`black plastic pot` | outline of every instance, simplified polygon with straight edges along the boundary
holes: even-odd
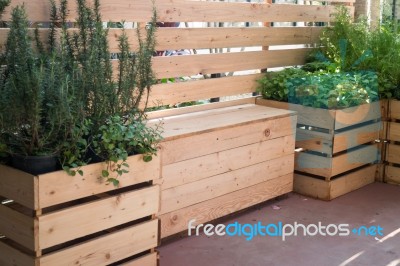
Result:
[[[35,175],[38,175],[58,170],[60,169],[59,164],[58,158],[56,155],[46,156],[35,156],[15,155],[11,155],[11,166],[22,171]]]

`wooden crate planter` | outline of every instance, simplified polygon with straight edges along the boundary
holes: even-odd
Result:
[[[394,100],[389,100],[388,103],[388,117],[385,128],[386,137],[384,139],[386,140],[385,145],[385,157],[384,159],[385,163],[384,180],[385,182],[400,185],[400,101]]]
[[[382,128],[381,117],[381,106],[379,102],[338,110],[326,110],[262,99],[258,99],[257,103],[262,105],[291,110],[298,112],[298,119],[296,139],[296,146],[300,152],[296,153],[296,160],[295,169],[299,173],[293,190],[312,196],[329,200],[339,195],[331,192],[333,188],[339,179],[347,180],[351,178],[357,179],[357,171],[361,172],[367,169],[371,170],[375,176],[376,168],[367,167],[379,161],[379,145],[374,143],[380,136]],[[372,182],[370,178],[361,178],[357,186],[351,186],[340,190],[343,194]],[[304,188],[306,183],[302,182],[322,184],[310,186],[314,189],[308,189],[306,194]],[[342,180],[340,184],[349,184]],[[311,181],[304,181],[307,176]],[[325,197],[319,197],[322,193]]]
[[[0,233],[6,237],[0,240],[0,265],[106,265],[130,258],[139,265],[156,265],[157,259],[154,249],[158,244],[158,220],[155,216],[159,209],[159,200],[160,192],[159,185],[152,184],[154,180],[158,180],[160,175],[160,159],[156,157],[149,163],[143,162],[142,155],[136,155],[128,158],[130,172],[120,177],[120,185],[117,189],[111,184],[107,185],[98,178],[104,166],[101,162],[83,167],[84,175],[72,177],[61,171],[35,176],[20,171],[6,166],[0,166],[0,194],[2,201],[0,208]]]

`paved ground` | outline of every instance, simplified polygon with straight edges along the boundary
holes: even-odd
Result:
[[[297,221],[306,225],[320,222],[324,225],[331,224],[349,224],[349,229],[358,228],[364,225],[368,227],[380,225],[383,229],[383,236],[359,236],[352,233],[347,236],[292,236],[283,241],[281,237],[257,236],[250,241],[246,241],[244,236],[214,236],[208,237],[204,235],[187,237],[171,242],[163,243],[159,250],[161,266],[206,266],[258,265],[329,266],[377,265],[393,266],[400,265],[400,186],[396,186],[379,183],[375,183],[330,202],[324,202],[304,197],[293,193],[286,198],[279,200],[273,200],[256,209],[250,210],[222,221],[225,225],[236,222],[256,224],[259,220],[263,224],[275,223],[292,224]]]

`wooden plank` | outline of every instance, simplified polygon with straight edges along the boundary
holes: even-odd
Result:
[[[188,114],[216,109],[235,106],[239,105],[250,104],[255,104],[255,97],[248,97],[244,98],[227,101],[219,102],[214,102],[206,104],[202,104],[198,105],[176,108],[147,112],[146,115],[149,120],[155,120],[163,118],[181,115]]]
[[[323,27],[286,27],[272,28],[242,27],[228,28],[224,28],[159,28],[156,33],[156,49],[159,51],[169,50],[190,49],[226,48],[233,47],[245,47],[275,45],[310,44],[317,43]],[[108,35],[110,52],[118,52],[119,48],[118,37],[123,33],[121,29],[111,28]],[[124,29],[129,40],[130,48],[135,51],[138,47],[138,43],[136,29]],[[4,50],[9,29],[3,27],[0,31],[0,50]],[[43,28],[39,30],[41,42],[46,43],[50,29]],[[30,35],[34,37],[34,29],[30,29]],[[71,33],[77,31],[77,29],[68,29]]]
[[[15,248],[7,244],[5,240],[4,239],[0,239],[0,265],[5,266],[37,266],[37,265],[34,258],[29,256]]]
[[[34,230],[35,226],[35,222],[33,218],[20,213],[6,206],[0,204],[0,233],[5,235],[7,238],[11,239],[16,242],[33,251],[37,250],[36,249],[35,243],[35,234]]]
[[[189,114],[173,117],[169,117],[162,120],[162,124],[164,131],[162,134],[165,140],[170,140],[195,135],[201,133],[205,133],[252,123],[257,122],[264,122],[294,115],[294,113],[289,111],[248,104],[250,105],[242,105],[223,108]],[[160,120],[151,120],[148,124],[159,124]]]
[[[324,177],[328,180],[333,177],[340,174],[345,172],[367,164],[375,162],[378,160],[379,156],[377,145],[366,145],[355,150],[330,158],[318,155],[301,152],[296,154],[296,160],[295,169],[298,171],[316,175]]]
[[[380,102],[381,112],[381,116],[383,121],[387,121],[389,116],[389,102],[391,102],[387,99],[382,99],[378,102]]]
[[[159,209],[159,201],[160,189],[158,185],[121,194],[111,197],[80,205],[45,215],[39,217],[39,244],[41,249],[43,249],[87,235],[94,233],[141,218],[157,213]]]
[[[331,181],[326,181],[300,174],[295,174],[294,179],[294,191],[300,194],[324,200],[331,200],[374,182],[375,178],[376,165],[372,165],[361,169],[355,172],[343,176]]]
[[[342,129],[348,127],[352,125],[369,121],[374,120],[381,119],[381,106],[379,101],[368,104],[365,104],[358,106],[344,109],[336,111],[335,122],[335,130]]]
[[[161,150],[162,162],[163,166],[173,163],[218,152],[219,151],[226,150],[250,144],[268,140],[285,136],[293,135],[295,131],[296,117],[290,117],[278,118],[274,120],[264,121],[243,125],[237,125],[232,127],[206,133],[194,135],[189,137],[182,138],[178,138],[172,141],[166,141],[161,143]],[[265,130],[269,129],[271,135],[265,136]],[[207,142],[207,146],[203,144]]]
[[[0,195],[3,197],[14,200],[14,201],[34,210],[38,208],[38,202],[37,191],[37,177],[13,168],[4,165],[0,165]]]
[[[159,21],[170,22],[197,22],[201,21],[206,22],[213,22],[217,21],[226,22],[262,22],[266,21],[275,22],[290,22],[294,21],[325,22],[333,21],[334,6],[306,5],[302,5],[284,4],[286,5],[272,4],[238,3],[190,1],[180,0],[166,1],[157,1],[156,5],[158,14]],[[149,22],[152,12],[152,6],[151,1],[140,1],[120,0],[116,2],[113,0],[101,0],[101,11],[103,21],[126,21]],[[49,21],[49,13],[50,7],[49,3],[41,0],[31,0],[27,2],[23,0],[14,0],[11,4],[11,8],[24,2],[31,21]],[[76,5],[75,1],[69,1],[69,17],[72,20],[76,18]],[[10,8],[7,8],[2,19],[6,21],[10,20]],[[349,6],[350,13],[355,9]]]
[[[334,137],[333,153],[337,153],[363,144],[369,143],[379,139],[379,134],[382,128],[382,122],[378,122],[373,124],[367,125],[342,132],[335,134]]]
[[[400,141],[400,123],[393,122],[389,122],[387,123],[388,127],[388,137],[387,139],[391,141]]]
[[[393,184],[400,185],[400,169],[399,167],[389,166],[385,166],[385,176],[384,181],[387,183]]]
[[[292,191],[293,185],[293,174],[286,174],[288,175],[278,177],[274,179],[263,182],[216,198],[174,211],[160,216],[161,222],[161,238],[164,238],[182,231],[187,230],[188,222],[193,219],[197,219],[195,224],[205,223],[214,220],[218,218],[252,206],[270,199]]]
[[[195,158],[163,166],[162,190],[164,190],[197,181],[202,179],[231,171],[237,170],[241,168],[260,163],[294,153],[294,140],[293,136],[287,136],[275,139],[248,145],[233,149],[222,151],[208,155]]]
[[[159,214],[163,214],[205,201],[254,185],[288,174],[293,172],[293,155],[288,155],[286,156],[243,168],[207,178],[194,182],[164,190],[161,192],[161,209]]]
[[[400,145],[390,144],[387,145],[387,150],[386,161],[392,163],[400,164]]]
[[[228,53],[206,54],[202,54],[179,56],[161,56],[153,58],[153,71],[158,79],[164,78],[196,75],[200,73],[203,74],[208,74],[249,70],[263,69],[267,68],[300,65],[304,64],[306,57],[314,48],[300,48],[298,49],[277,50],[263,51],[235,52]],[[116,69],[118,65],[115,59],[112,66]]]
[[[349,174],[337,179],[333,180],[331,186],[331,199],[333,199],[350,192],[369,184],[374,183],[377,165],[371,165],[371,166],[361,169],[355,172]]]
[[[210,79],[206,79],[195,81],[180,82],[165,84],[158,84],[153,86],[150,94],[148,107],[163,105],[174,105],[180,103],[201,100],[223,96],[230,96],[254,92],[256,91],[258,85],[257,80],[264,76],[261,74],[256,74],[254,75],[247,75]]]
[[[105,167],[104,163],[100,163],[92,164],[82,167],[84,174],[83,176],[77,175],[73,177],[68,175],[65,171],[60,171],[42,175],[39,177],[40,207],[42,208],[61,203],[105,192],[151,180],[158,179],[160,176],[160,160],[159,156],[154,156],[152,161],[147,163],[142,160],[142,154],[128,157],[127,163],[130,165],[129,169],[129,173],[125,174],[118,178],[120,182],[118,187],[111,185],[106,185],[104,179],[100,179],[101,170]]]
[[[277,108],[288,110],[296,111],[298,115],[297,124],[305,125],[332,130],[334,129],[335,111],[333,110],[318,109],[316,108],[308,107],[296,104],[290,104],[288,103],[269,100],[259,98],[256,100],[256,104]]]
[[[133,260],[132,261],[120,264],[120,266],[158,266],[158,254],[155,252],[152,253]]]
[[[59,265],[57,266],[70,265],[107,265],[150,249],[156,247],[158,243],[157,237],[158,235],[158,220],[152,220],[112,233],[63,250],[39,257],[40,265],[46,266]]]
[[[332,164],[332,176],[334,176],[356,168],[363,165],[376,162],[379,160],[379,151],[377,145],[366,145],[361,148],[347,153],[339,156],[334,157]]]
[[[389,111],[389,118],[392,119],[400,119],[400,101],[396,100],[390,100],[389,106],[390,104]]]
[[[333,140],[333,133],[326,133],[310,130],[305,129],[301,127],[296,129],[296,148],[301,148],[304,150],[309,150],[316,151],[328,154],[332,154]]]

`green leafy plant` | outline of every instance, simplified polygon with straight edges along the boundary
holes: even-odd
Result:
[[[287,83],[288,79],[297,77],[302,78],[307,72],[299,68],[287,68],[283,70],[276,72],[267,72],[264,77],[258,80],[258,90],[262,95],[266,99],[268,99],[286,102],[288,101],[289,88],[288,90]]]
[[[10,26],[10,32],[7,39],[5,55],[6,68],[2,74],[0,84],[0,142],[7,146],[7,153],[38,156],[45,155],[54,155],[59,153],[65,140],[69,140],[80,110],[76,110],[79,106],[74,104],[76,88],[71,81],[70,71],[66,71],[60,55],[63,51],[50,46],[48,51],[44,51],[41,44],[37,42],[38,52],[32,49],[32,40],[28,33],[28,20],[24,6],[17,6],[12,11],[12,20]]]
[[[157,129],[148,128],[145,123],[140,117],[128,116],[124,118],[116,115],[109,118],[104,125],[100,127],[98,135],[93,137],[93,148],[95,149],[95,153],[105,160],[108,167],[102,171],[102,177],[116,186],[119,184],[118,177],[125,173],[128,173],[129,164],[127,162],[128,156],[138,153],[143,154],[144,161],[148,162],[152,160],[152,155],[156,154],[157,150],[156,146],[161,137]]]

